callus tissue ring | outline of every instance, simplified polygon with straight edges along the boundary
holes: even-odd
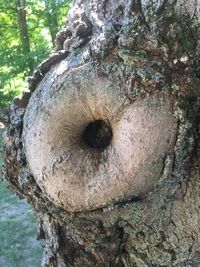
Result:
[[[39,186],[57,206],[71,212],[92,210],[103,207],[113,202],[127,200],[135,196],[143,195],[151,190],[159,179],[163,168],[163,160],[173,149],[176,132],[177,123],[173,115],[173,102],[167,93],[157,93],[142,98],[130,103],[124,93],[123,89],[116,85],[116,81],[104,76],[99,76],[90,63],[66,71],[64,60],[57,67],[50,70],[32,95],[25,114],[23,136],[27,158],[32,172]]]

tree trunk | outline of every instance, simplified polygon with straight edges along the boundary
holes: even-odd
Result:
[[[47,0],[46,2],[45,0],[46,9],[46,13],[47,23],[49,30],[51,36],[52,44],[55,45],[56,34],[58,30],[57,12],[57,7],[56,2],[51,0]]]
[[[200,55],[200,39],[199,35],[200,7],[199,2],[182,0],[176,1],[111,1],[77,0],[69,14],[69,24],[58,33],[56,42],[58,51],[38,67],[30,81],[31,94],[23,97],[21,101],[15,100],[10,109],[10,118],[5,139],[5,181],[11,189],[26,199],[33,207],[40,224],[37,238],[45,240],[44,253],[42,266],[74,266],[78,267],[97,266],[166,266],[187,267],[200,265],[200,214],[199,210],[200,192],[200,127],[200,73],[199,69]]]
[[[29,55],[31,51],[30,48],[30,43],[29,39],[27,23],[26,16],[26,0],[16,0],[17,17],[18,25],[22,47],[23,54],[27,57],[27,68],[29,68],[29,71],[32,72],[33,70],[33,62]]]

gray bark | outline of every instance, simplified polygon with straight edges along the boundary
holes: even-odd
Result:
[[[199,210],[200,192],[200,148],[199,144],[200,136],[200,75],[199,71],[200,51],[199,27],[200,19],[200,7],[198,1],[132,1],[114,1],[76,0],[69,16],[69,23],[58,33],[56,42],[58,51],[38,67],[30,81],[31,94],[13,102],[10,108],[10,117],[5,140],[4,156],[5,160],[5,181],[11,189],[26,199],[31,204],[40,223],[38,238],[45,240],[44,253],[42,266],[118,266],[168,266],[200,266],[200,214]],[[69,179],[70,175],[75,173],[76,186],[85,190],[86,186],[84,182],[77,180],[79,163],[72,161],[70,173],[66,157],[59,160],[56,156],[63,149],[61,131],[66,118],[72,116],[72,124],[66,122],[68,129],[63,132],[69,138],[68,131],[75,129],[74,124],[82,123],[80,106],[87,102],[87,92],[98,96],[99,103],[106,103],[102,112],[111,112],[117,104],[116,98],[127,104],[120,111],[123,115],[126,109],[131,111],[127,116],[132,119],[132,107],[143,105],[151,119],[156,114],[165,114],[160,121],[170,113],[175,121],[169,129],[173,134],[174,124],[176,129],[172,147],[163,149],[159,157],[152,164],[150,155],[140,169],[132,160],[131,164],[137,168],[137,175],[126,174],[124,166],[131,159],[122,157],[116,160],[118,166],[123,170],[116,180],[124,195],[117,193],[115,181],[110,184],[107,176],[110,197],[95,201],[96,193],[92,195],[91,202],[83,203],[77,199],[69,205],[69,196],[78,194]],[[39,166],[35,169],[39,158],[41,165],[48,161],[50,153],[61,144],[59,152],[53,152],[54,161],[52,166],[45,166],[47,171],[40,175]],[[125,138],[118,152],[124,149],[128,135],[137,124],[128,128],[122,124]],[[79,111],[75,114],[68,98],[77,94],[82,104],[73,103]],[[161,128],[168,129],[171,119],[159,128],[158,139],[161,143],[164,137]],[[100,118],[93,111],[98,109],[97,101],[90,105],[95,121]],[[60,189],[61,193],[53,190],[60,186],[63,168],[68,170]],[[159,108],[152,113],[147,108],[167,106],[166,97],[170,103],[171,109]],[[69,157],[73,157],[78,145],[69,147]],[[150,131],[145,140],[154,141],[154,131]],[[41,142],[37,157],[34,147],[34,142]],[[102,177],[106,179],[106,174],[110,172],[109,165],[104,170]],[[152,158],[156,153],[158,145],[153,143]],[[61,195],[67,184],[69,195]],[[100,161],[103,154],[97,151],[95,155]],[[92,172],[91,179],[93,179],[93,165],[86,161]],[[143,158],[144,154],[137,153],[134,159]],[[60,138],[53,138],[52,127]],[[42,149],[46,152],[46,157],[41,160]],[[148,176],[142,187],[139,181]],[[142,120],[146,113],[136,114]],[[149,98],[156,99],[156,104],[151,104]],[[104,97],[105,88],[111,88],[105,93],[109,96]],[[92,188],[99,182],[95,175],[95,182]],[[148,143],[146,155],[151,147]],[[119,115],[116,124],[122,120]],[[123,187],[127,180],[129,187]],[[149,176],[151,169],[156,172]],[[83,88],[88,88],[82,95]],[[148,182],[148,189],[143,190]],[[34,125],[31,129],[31,118]],[[56,172],[60,175],[56,180]],[[88,168],[83,170],[88,174]]]

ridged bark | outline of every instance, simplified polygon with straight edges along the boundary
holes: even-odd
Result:
[[[200,55],[200,40],[199,36],[200,8],[198,1],[167,1],[113,1],[77,0],[69,14],[68,23],[57,35],[57,50],[45,62],[41,63],[30,80],[30,94],[25,94],[21,100],[15,99],[10,108],[10,116],[5,139],[4,157],[5,161],[5,181],[10,188],[26,199],[31,204],[40,223],[38,238],[45,240],[44,254],[42,266],[49,267],[74,266],[78,267],[97,266],[131,267],[164,266],[174,266],[178,267],[199,266],[200,262],[200,213],[199,209],[200,197],[200,99],[199,95],[200,87],[200,73],[199,69]],[[92,65],[98,79],[107,79],[115,83],[116,88],[120,88],[123,95],[132,106],[137,100],[144,101],[149,97],[166,93],[172,101],[173,115],[177,124],[177,129],[173,148],[162,160],[162,169],[159,180],[155,181],[150,191],[141,196],[135,196],[112,201],[101,207],[74,212],[57,203],[39,182],[38,178],[33,176],[27,157],[26,145],[24,140],[27,114],[33,104],[36,112],[47,105],[43,100],[56,97],[60,93],[59,82],[63,77],[60,73],[66,68],[66,75],[89,64]],[[81,87],[73,75],[73,82],[75,87]],[[89,79],[89,74],[86,69],[82,79]],[[40,97],[46,92],[44,99]]]

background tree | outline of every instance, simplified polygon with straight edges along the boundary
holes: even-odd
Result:
[[[55,45],[54,43],[56,35],[56,34],[58,31],[58,27],[57,12],[57,8],[56,1],[45,1],[45,7],[47,23],[48,24],[51,37],[52,43]]]
[[[65,2],[67,1],[62,0],[54,1],[50,0],[46,0],[44,1],[45,7],[45,23],[46,27],[48,27],[51,37],[51,40],[54,47],[55,45],[56,33],[57,33],[59,29],[59,25],[64,21],[60,19],[66,16],[65,10],[67,9],[68,3]],[[61,13],[64,16],[62,17],[61,18]],[[63,8],[64,6],[65,8],[65,9]]]
[[[5,140],[5,180],[11,189],[26,199],[34,208],[36,214],[41,222],[38,237],[45,240],[43,266],[196,266],[200,263],[199,224],[199,198],[200,194],[199,171],[200,154],[199,141],[199,117],[200,113],[199,84],[199,29],[200,7],[197,1],[190,1],[190,5],[185,1],[116,1],[83,1],[76,1],[69,15],[68,26],[63,27],[56,39],[57,51],[41,64],[30,81],[31,96],[24,95],[21,101],[15,101],[10,108],[10,119]]]
[[[27,55],[29,55],[31,51],[30,47],[30,43],[29,39],[27,23],[26,14],[26,1],[24,0],[16,0],[17,19],[19,32],[20,32],[20,38],[22,46],[22,50],[25,57],[27,58]],[[30,70],[31,73],[33,70],[33,66],[31,58],[28,58],[27,62],[25,63],[27,64],[26,68]]]
[[[0,57],[1,55],[0,70],[1,79],[0,82],[0,106],[6,106],[16,95],[20,94],[22,89],[27,87],[27,83],[25,77],[31,73],[38,63],[47,57],[54,45],[51,39],[51,34],[49,34],[49,30],[56,32],[66,19],[66,13],[69,8],[70,1],[53,1],[55,6],[48,1],[36,0],[32,1],[17,0],[13,2],[5,1],[0,1],[0,22],[1,26],[0,31],[0,36],[1,40],[0,45]],[[53,15],[48,15],[52,12],[54,12],[53,16],[57,24],[56,28],[49,19]],[[52,37],[54,38],[55,34]]]

